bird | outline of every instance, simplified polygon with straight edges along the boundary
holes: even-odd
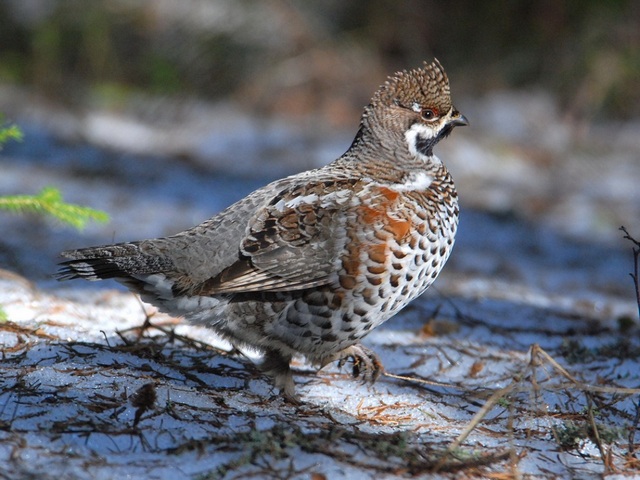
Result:
[[[432,149],[456,127],[470,124],[452,104],[448,77],[438,59],[417,68],[396,72],[381,85],[363,111],[356,135],[347,151],[332,163],[269,183],[195,227],[167,237],[64,251],[57,279],[116,280],[169,315],[184,317],[189,323],[208,327],[240,350],[249,347],[262,353],[261,369],[285,399],[298,404],[290,363],[295,355],[301,356],[319,369],[335,361],[341,367],[350,361],[353,377],[372,383],[385,371],[378,354],[361,344],[363,338],[423,293],[440,273],[454,246],[459,214],[458,197],[451,175]]]

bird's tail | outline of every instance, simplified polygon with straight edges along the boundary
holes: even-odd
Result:
[[[131,283],[136,277],[169,271],[173,266],[173,262],[165,256],[159,255],[155,252],[145,250],[139,242],[85,248],[61,252],[61,256],[69,259],[60,264],[60,269],[56,276],[60,280],[69,280],[79,278],[92,281],[113,278],[132,287]]]
[[[68,280],[80,278],[92,281],[107,279],[114,279],[134,292],[139,294],[142,300],[155,305],[163,311],[176,316],[190,316],[197,322],[210,322],[215,308],[222,308],[221,300],[213,297],[190,297],[181,295],[176,287],[178,280],[174,262],[162,252],[161,244],[147,240],[139,242],[127,243],[64,251],[60,255],[69,259],[61,263],[61,267],[57,274],[58,280]],[[198,312],[205,312],[200,317]]]

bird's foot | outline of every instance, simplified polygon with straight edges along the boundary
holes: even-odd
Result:
[[[290,367],[291,357],[283,355],[275,351],[270,351],[265,354],[263,363],[260,365],[260,369],[267,375],[272,378],[274,385],[288,402],[297,405],[301,403],[299,398],[295,391],[295,387]]]
[[[371,350],[359,344],[355,344],[339,352],[333,360],[338,360],[338,366],[341,367],[348,361],[353,361],[352,372],[353,378],[361,378],[363,383],[369,382],[373,384],[384,371],[384,367],[377,354]]]

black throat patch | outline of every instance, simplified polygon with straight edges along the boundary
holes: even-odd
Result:
[[[438,142],[439,138],[438,137],[430,138],[426,138],[420,135],[416,135],[415,143],[416,151],[423,155],[428,156],[432,156],[434,152],[432,152],[434,145]]]
[[[416,150],[420,153],[427,156],[433,156],[433,147],[442,139],[448,136],[453,130],[453,125],[447,124],[438,134],[432,138],[427,138],[422,136],[418,134],[416,137],[415,144]]]

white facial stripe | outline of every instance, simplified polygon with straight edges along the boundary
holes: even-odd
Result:
[[[411,107],[414,112],[419,113],[420,113],[422,109],[419,103],[415,102],[413,102],[412,107]]]
[[[414,123],[410,128],[405,134],[405,138],[407,142],[410,153],[423,161],[427,161],[430,157],[425,156],[417,150],[416,145],[419,136],[424,139],[430,139],[435,137],[436,133],[433,129],[423,124],[419,123]]]

